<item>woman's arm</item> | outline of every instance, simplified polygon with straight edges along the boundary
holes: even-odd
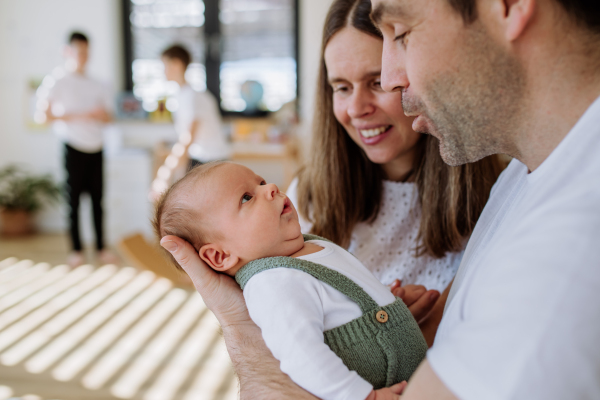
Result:
[[[176,236],[166,236],[161,241],[161,245],[172,254],[179,264],[188,274],[207,306],[215,315],[221,324],[227,348],[240,382],[240,395],[242,400],[265,399],[317,399],[309,393],[300,388],[285,374],[280,370],[279,363],[273,356],[265,344],[259,328],[250,319],[242,293],[241,289],[231,277],[217,273],[202,262],[198,255],[190,244]]]

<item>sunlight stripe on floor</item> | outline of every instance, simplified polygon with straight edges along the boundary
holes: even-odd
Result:
[[[15,264],[6,269],[7,270],[0,271],[2,279],[2,283],[4,284],[9,282],[13,279],[15,279],[22,275],[26,273],[29,268],[34,265],[33,261],[29,260],[21,260]]]
[[[10,277],[10,296],[0,295],[0,362],[5,365],[24,364],[23,378],[28,375],[25,371],[36,373],[45,372],[43,379],[73,388],[81,391],[81,398],[87,398],[83,389],[105,389],[122,398],[134,398],[138,400],[182,400],[187,393],[189,399],[237,400],[237,381],[233,374],[229,358],[220,336],[218,322],[197,293],[175,288],[169,279],[155,277],[154,273],[109,265],[94,270],[90,265],[70,270],[61,265],[50,269],[29,262],[23,263],[15,259],[0,260],[0,285],[5,284],[5,274]],[[90,398],[97,398],[100,393],[89,391]],[[30,377],[31,383],[41,377]]]
[[[12,397],[12,396],[14,392],[13,392],[12,388],[9,387],[4,385],[0,385],[0,400],[6,400]]]
[[[47,273],[38,277],[28,284],[11,292],[9,296],[0,297],[0,312],[5,310],[18,303],[32,294],[52,284],[57,280],[61,278],[69,272],[69,268],[64,265],[53,268]]]
[[[74,347],[78,345],[80,341],[93,331],[99,324],[103,323],[106,318],[110,317],[110,313],[114,310],[110,301],[103,303],[106,299],[123,286],[135,275],[135,269],[128,267],[121,269],[104,284],[95,289],[71,307],[74,314],[84,316],[65,332],[58,336],[46,347],[25,364],[26,369],[30,372],[35,373],[41,373],[58,360]]]
[[[59,381],[67,381],[71,379],[103,351],[112,344],[115,339],[127,329],[139,314],[135,312],[135,307],[139,308],[135,301],[128,303],[133,299],[142,291],[147,288],[156,277],[153,273],[146,271],[139,274],[127,285],[111,298],[113,308],[119,308],[119,304],[128,305],[111,317],[110,320],[80,346],[54,369],[52,376]]]
[[[38,307],[43,306],[45,313],[39,317],[47,316],[42,321],[52,316],[47,310],[48,302],[51,298],[51,303],[56,303],[56,296],[63,291],[83,278],[91,273],[93,269],[91,266],[83,266],[69,273],[64,279],[49,287],[31,296],[16,306],[0,314],[0,330],[18,320],[35,309],[38,314]],[[79,291],[81,286],[75,286],[74,290]],[[97,281],[93,281],[93,285],[97,285]],[[70,304],[67,302],[63,307]],[[99,269],[97,272],[101,272]]]
[[[169,309],[165,309],[164,300],[151,310],[122,338],[104,355],[84,377],[82,381],[83,385],[89,389],[99,389],[124,365],[130,360],[133,355],[160,326],[168,316]],[[164,278],[158,278],[156,282],[139,297],[141,304],[147,304],[148,308],[153,305],[167,292],[172,288],[172,282]],[[140,309],[140,312],[145,311],[145,309]]]
[[[213,340],[214,336],[218,334],[218,330],[214,326],[216,319],[211,311],[206,311],[202,316],[199,321],[196,321],[196,326],[178,348],[177,352],[173,358],[143,396],[143,400],[161,400],[174,398],[181,385],[188,379],[190,373],[205,353]],[[192,298],[202,301],[200,296],[194,293]]]
[[[3,270],[13,265],[18,262],[18,259],[15,257],[10,257],[0,261],[0,273],[1,275],[4,271]]]
[[[170,332],[167,325],[152,341],[134,361],[130,367],[122,374],[120,378],[110,390],[115,396],[123,398],[130,398],[136,395],[141,385],[147,380],[166,353],[175,343],[169,343],[164,340],[168,340]],[[167,295],[162,303],[155,310],[161,308],[161,313],[164,319],[177,309],[189,294],[181,289],[173,289]]]
[[[222,386],[225,380],[232,373],[232,365],[225,346],[224,340],[222,338],[217,343],[212,350],[210,358],[205,362],[198,374],[192,386],[187,392],[182,400],[196,400],[200,398],[205,399],[215,399],[217,394],[217,390]]]
[[[50,265],[47,263],[38,263],[31,267],[9,280],[3,279],[0,283],[0,294],[3,296],[9,295],[13,291],[27,284],[31,281],[42,275],[50,269]]]
[[[55,297],[54,296],[70,286],[77,283],[83,278],[91,272],[92,267],[81,267],[66,276],[65,278],[54,285],[39,292],[13,307],[0,315],[0,329],[13,323],[13,325],[0,333],[0,350],[4,349],[15,342],[40,325],[45,321],[52,318],[56,312],[70,304],[60,301],[63,296]],[[44,332],[37,329],[33,334]],[[81,289],[81,286],[76,286],[75,289]],[[96,285],[97,281],[92,283]],[[2,359],[3,364],[6,361]]]
[[[82,266],[70,272],[60,281],[29,298],[22,303],[0,316],[0,325],[3,325],[5,314],[11,314],[7,320],[18,318],[19,314],[23,314],[43,303],[43,305],[4,332],[0,333],[0,348],[6,347],[3,338],[5,333],[17,328],[23,332],[32,331],[0,357],[0,361],[6,365],[15,365],[38,349],[67,327],[77,316],[69,313],[67,307],[90,290],[104,282],[108,277],[109,269],[101,269],[94,271],[91,266]]]
[[[239,383],[237,378],[234,374],[234,376],[230,385],[228,389],[223,396],[221,400],[238,400],[240,399],[239,390]]]

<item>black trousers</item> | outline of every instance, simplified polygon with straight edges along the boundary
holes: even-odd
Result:
[[[103,152],[89,153],[85,153],[77,150],[68,145],[65,145],[65,165],[67,176],[65,189],[69,210],[70,235],[72,243],[72,247],[74,251],[78,251],[82,250],[79,227],[79,207],[81,194],[85,192],[89,193],[91,197],[96,240],[96,247],[99,251],[104,248],[103,227],[103,211],[102,207],[103,187]]]

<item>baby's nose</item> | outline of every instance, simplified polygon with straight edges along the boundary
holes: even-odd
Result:
[[[267,195],[269,199],[271,199],[275,198],[276,194],[279,194],[279,190],[277,186],[274,184],[268,184],[267,186],[266,184]]]

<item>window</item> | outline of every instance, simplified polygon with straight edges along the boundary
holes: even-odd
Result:
[[[168,98],[177,92],[177,85],[165,80],[160,54],[171,44],[183,44],[192,54],[193,60],[186,74],[186,80],[197,90],[210,90],[219,100],[223,113],[240,113],[251,115],[277,110],[284,104],[297,98],[297,0],[123,0],[123,9],[125,17],[126,85],[143,103],[145,109],[151,111],[156,108],[158,99]]]

